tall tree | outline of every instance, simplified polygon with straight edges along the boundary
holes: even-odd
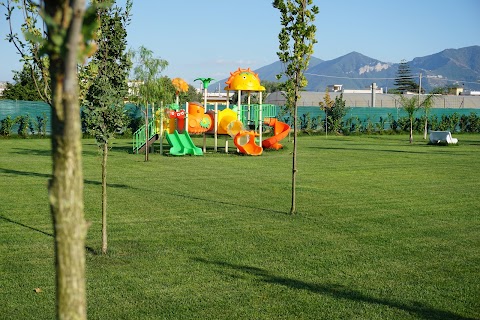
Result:
[[[149,106],[156,102],[160,102],[164,98],[171,93],[168,88],[173,88],[173,86],[168,78],[161,77],[161,73],[168,65],[168,61],[154,57],[153,52],[142,45],[138,50],[130,53],[133,61],[134,61],[134,67],[133,71],[135,79],[130,100],[143,110],[145,118],[145,161],[148,161],[148,148],[147,148],[149,136],[148,128],[149,116]],[[173,95],[169,98],[173,99]]]
[[[318,7],[312,4],[313,0],[273,0],[272,6],[280,11],[282,28],[279,34],[279,52],[277,52],[279,59],[284,65],[284,71],[276,77],[280,79],[283,74],[287,78],[285,85],[286,104],[293,110],[294,140],[294,147],[292,155],[292,193],[290,214],[296,214],[296,185],[297,163],[297,132],[298,128],[297,121],[298,102],[300,98],[300,91],[308,84],[304,74],[309,65],[310,58],[313,53],[313,45],[317,42],[315,37],[316,27],[313,23],[316,15],[319,11]]]
[[[7,18],[10,22],[15,4],[20,2],[20,8],[26,13],[22,27],[28,41],[23,41],[10,28],[9,39],[16,46],[23,60],[31,62],[31,66],[42,74],[43,84],[39,93],[46,102],[50,103],[52,110],[52,176],[49,182],[49,199],[54,229],[56,281],[56,313],[58,319],[86,319],[85,264],[85,242],[87,227],[84,217],[81,131],[78,89],[77,62],[86,58],[93,49],[91,42],[96,27],[93,10],[86,8],[85,0],[43,0],[41,6],[31,1],[8,0],[5,6],[7,10]],[[31,17],[35,18],[41,13],[46,30],[46,34],[39,30]],[[51,87],[51,96],[47,93]]]
[[[406,60],[402,60],[399,65],[398,68],[395,80],[394,79],[394,84],[398,93],[413,92],[418,92],[419,85],[415,82],[409,65]]]
[[[125,10],[115,5],[115,1],[105,0],[93,0],[98,5],[97,14],[100,24],[96,41],[98,48],[89,65],[95,65],[96,75],[93,79],[86,95],[86,101],[84,110],[86,127],[88,132],[95,136],[98,145],[102,151],[102,253],[106,255],[108,247],[107,224],[107,164],[109,144],[115,133],[125,128],[126,121],[124,101],[128,94],[128,76],[131,64],[127,50],[127,36],[126,27],[130,20],[131,1],[127,0]]]

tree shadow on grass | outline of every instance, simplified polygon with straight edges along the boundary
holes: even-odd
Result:
[[[36,156],[46,156],[51,157],[52,155],[51,150],[40,149],[22,148],[11,148],[16,151],[10,153],[18,154]]]
[[[17,150],[10,153],[23,155],[40,156],[46,156],[51,157],[52,153],[50,149],[47,150],[43,149],[22,148],[13,148],[13,150]],[[98,152],[82,150],[82,155],[88,155],[93,156],[98,155]]]
[[[115,145],[110,146],[110,151],[122,153],[134,154],[132,146],[119,145]],[[158,146],[155,147],[158,148]]]
[[[3,220],[10,223],[23,227],[42,234],[49,237],[54,238],[54,236],[52,233],[46,232],[44,231],[31,226],[29,226],[20,222],[10,219],[1,215],[0,216],[0,220]],[[96,255],[99,254],[95,249],[88,246],[85,246],[85,250],[89,253]]]
[[[405,150],[391,149],[374,149],[366,147],[367,148],[361,148],[355,147],[357,148],[349,147],[329,147],[319,146],[317,147],[307,147],[310,149],[330,150],[347,151],[355,151],[378,152],[393,153],[416,154],[421,154],[426,155],[436,153],[434,154],[439,154],[444,155],[447,153],[444,152],[428,150],[420,151]],[[469,154],[468,153],[462,153],[460,154],[467,155]],[[430,146],[426,145],[427,148],[432,146]],[[460,153],[454,153],[457,155]]]
[[[221,272],[226,273],[233,271],[240,272],[251,276],[262,282],[279,285],[292,289],[309,291],[313,293],[332,297],[332,298],[385,306],[389,308],[393,308],[413,314],[423,319],[442,319],[473,320],[476,318],[467,318],[451,312],[433,308],[415,301],[409,303],[382,298],[371,297],[357,290],[350,289],[342,285],[325,283],[312,283],[285,277],[278,276],[265,270],[260,268],[234,264],[222,261],[214,261],[197,257],[192,259],[194,262],[217,266]]]
[[[229,206],[240,207],[262,211],[278,214],[286,214],[289,212],[276,210],[266,208],[262,208],[248,205],[244,204],[239,204],[231,202],[222,201],[202,198],[188,194],[177,193],[167,192],[163,191],[162,193],[177,197],[182,198],[199,201],[201,201],[218,204],[225,205]]]
[[[29,176],[36,177],[45,178],[49,179],[53,176],[50,174],[39,173],[35,172],[21,171],[10,169],[0,168],[0,173],[10,174],[12,175]],[[128,189],[137,189],[133,187],[128,185],[122,184],[115,184],[107,183],[107,187],[117,188]],[[85,184],[94,185],[101,185],[101,181],[85,180],[84,181]]]

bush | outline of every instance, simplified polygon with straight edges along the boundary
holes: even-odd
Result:
[[[6,118],[0,121],[0,135],[5,136],[11,136],[12,130],[15,123],[15,120],[13,119],[9,116],[6,117]]]
[[[27,138],[28,136],[28,130],[30,127],[30,117],[28,114],[24,116],[20,116],[16,117],[15,122],[16,123],[19,125],[18,131],[18,135],[24,138]]]
[[[472,112],[468,115],[462,115],[459,122],[460,130],[462,132],[476,133],[480,133],[480,118],[476,113]]]
[[[44,114],[43,112],[42,116],[36,116],[36,121],[37,122],[33,123],[33,127],[32,134],[35,132],[33,132],[34,130],[37,134],[37,135],[45,137],[46,136],[46,132],[47,122],[48,120],[45,112]]]

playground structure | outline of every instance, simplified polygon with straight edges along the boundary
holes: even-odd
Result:
[[[230,91],[236,91],[238,98],[237,104],[231,107],[228,102],[223,110],[219,110],[218,103],[215,103],[213,110],[207,110],[206,87],[204,84],[204,105],[197,102],[187,102],[183,110],[178,104],[178,94],[181,89],[177,84],[182,83],[177,77],[174,84],[177,89],[176,103],[151,113],[155,115],[149,125],[148,131],[152,134],[145,145],[145,131],[139,130],[134,134],[134,153],[144,152],[153,142],[160,140],[160,152],[163,153],[163,137],[165,137],[170,146],[169,154],[174,155],[203,155],[206,150],[206,135],[214,135],[214,152],[218,150],[218,136],[223,135],[232,138],[239,153],[255,156],[261,155],[264,148],[278,149],[282,148],[280,141],[286,137],[290,131],[290,127],[285,123],[276,120],[277,110],[276,105],[262,105],[262,93],[265,89],[260,83],[259,76],[249,69],[239,69],[230,74],[230,78],[226,82],[227,96]],[[203,134],[204,138],[203,149],[195,146],[189,134]],[[263,140],[263,124],[273,127],[273,136]],[[258,92],[259,104],[251,104],[251,92]],[[247,105],[241,105],[242,92],[247,93]],[[225,152],[228,152],[228,139],[225,139]],[[209,78],[198,78],[202,80],[212,80]]]

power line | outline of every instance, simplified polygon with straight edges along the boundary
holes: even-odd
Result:
[[[305,75],[309,75],[313,76],[329,78],[343,79],[354,80],[369,80],[367,81],[374,80],[394,80],[397,78],[362,78],[356,77],[338,76],[334,76],[321,74],[305,73]],[[480,80],[476,82],[474,81],[468,81],[451,79],[443,78],[439,78],[432,76],[426,76],[426,78],[440,81],[453,82],[463,83],[474,84],[480,84]]]
[[[335,76],[323,75],[319,74],[305,73],[306,75],[310,75],[314,76],[330,78],[344,79],[359,80],[395,80],[395,78],[360,78],[341,76]]]

